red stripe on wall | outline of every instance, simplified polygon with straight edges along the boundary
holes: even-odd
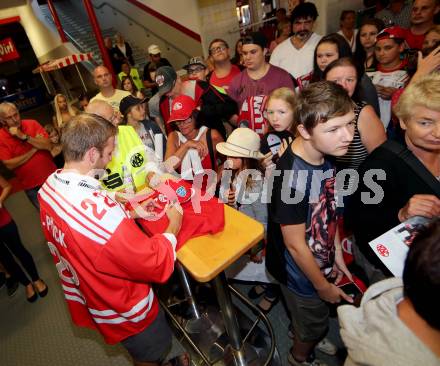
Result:
[[[140,2],[136,0],[126,0],[133,5],[134,5],[167,24],[172,27],[180,31],[190,37],[199,42],[201,42],[201,38],[200,35],[187,28],[171,19],[163,15],[151,8]]]
[[[11,17],[0,19],[0,25],[2,25],[16,22],[20,22],[21,18],[18,16],[14,16],[16,17]]]

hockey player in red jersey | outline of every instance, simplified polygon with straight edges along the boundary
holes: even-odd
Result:
[[[169,224],[164,233],[148,237],[139,228],[124,208],[101,189],[101,184],[95,177],[96,173],[104,168],[111,158],[117,129],[102,117],[85,113],[76,117],[63,127],[62,136],[63,150],[66,164],[63,170],[58,170],[49,177],[39,192],[41,224],[60,277],[63,290],[73,321],[76,325],[97,329],[109,344],[121,342],[132,356],[135,365],[159,365],[169,350],[171,342],[171,332],[151,286],[151,282],[162,283],[166,281],[174,270],[176,239],[183,218],[175,206],[167,210]]]

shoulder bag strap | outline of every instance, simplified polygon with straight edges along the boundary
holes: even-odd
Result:
[[[209,129],[207,130],[206,137],[207,145],[210,157],[212,169],[215,169],[216,167],[216,162],[215,157],[212,140],[211,131],[213,130]]]
[[[440,197],[440,183],[431,173],[417,158],[410,150],[398,143],[389,139],[385,144],[381,145],[386,149],[396,155],[404,161],[433,191],[437,197]]]

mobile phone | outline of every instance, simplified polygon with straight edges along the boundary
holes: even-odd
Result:
[[[350,283],[346,283],[337,286],[341,289],[349,296],[353,299],[353,301],[352,305],[359,307],[363,295],[363,291],[353,282],[348,282]],[[346,300],[342,300],[342,304],[349,304]]]

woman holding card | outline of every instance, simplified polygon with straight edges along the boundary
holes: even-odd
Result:
[[[356,260],[364,269],[371,283],[390,275],[367,243],[411,217],[418,216],[433,218],[440,216],[440,75],[431,74],[409,85],[402,95],[394,111],[404,132],[404,146],[392,141],[388,141],[381,145],[368,156],[359,171],[359,186],[346,213],[345,220],[353,225],[356,241],[354,252]]]

